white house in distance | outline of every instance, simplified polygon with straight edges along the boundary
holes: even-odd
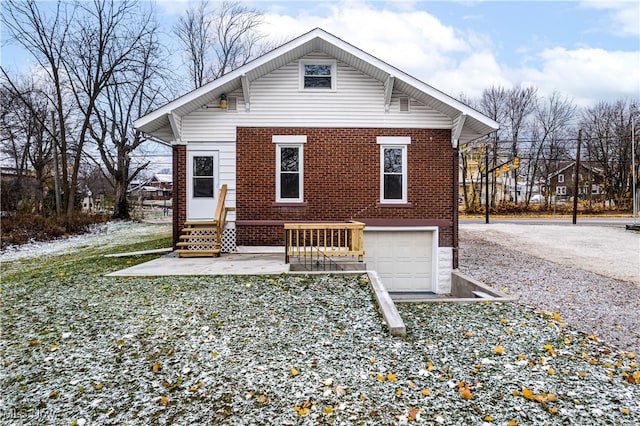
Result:
[[[165,105],[134,122],[136,129],[173,145],[173,169],[174,245],[186,220],[211,219],[222,184],[228,185],[226,205],[235,209],[229,215],[222,248],[232,251],[238,246],[284,246],[283,225],[292,223],[357,221],[364,223],[364,255],[368,268],[377,271],[390,291],[450,292],[452,270],[457,268],[458,232],[458,145],[492,133],[499,125],[481,113],[321,29],[314,29],[208,84]]]

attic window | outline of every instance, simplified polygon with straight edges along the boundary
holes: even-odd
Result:
[[[306,90],[335,90],[336,70],[336,61],[300,60],[300,88]]]
[[[399,106],[400,112],[409,112],[409,108],[410,104],[409,99],[408,97],[401,97],[403,98],[399,98]]]

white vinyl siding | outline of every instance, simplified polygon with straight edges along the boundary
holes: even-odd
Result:
[[[232,112],[214,108],[202,108],[183,117],[181,125],[183,142],[208,141],[235,141],[236,127],[351,127],[420,128],[451,129],[452,123],[450,118],[410,98],[409,112],[400,112],[400,99],[408,96],[395,90],[391,97],[389,113],[384,110],[384,84],[341,62],[336,61],[336,91],[319,91],[299,90],[299,61],[294,61],[250,83],[250,111],[245,111],[245,100],[241,88],[228,92],[227,97],[237,97],[237,111]],[[325,55],[311,54],[302,59],[327,60],[333,59]]]

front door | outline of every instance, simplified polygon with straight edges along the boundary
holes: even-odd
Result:
[[[194,150],[188,151],[187,160],[187,220],[212,220],[214,215],[219,192],[218,163],[218,151]]]

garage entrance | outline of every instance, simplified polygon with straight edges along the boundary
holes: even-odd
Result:
[[[391,292],[431,292],[436,290],[437,268],[437,254],[438,232],[437,227],[365,227],[364,238],[365,261],[368,269],[377,271],[386,289]]]

